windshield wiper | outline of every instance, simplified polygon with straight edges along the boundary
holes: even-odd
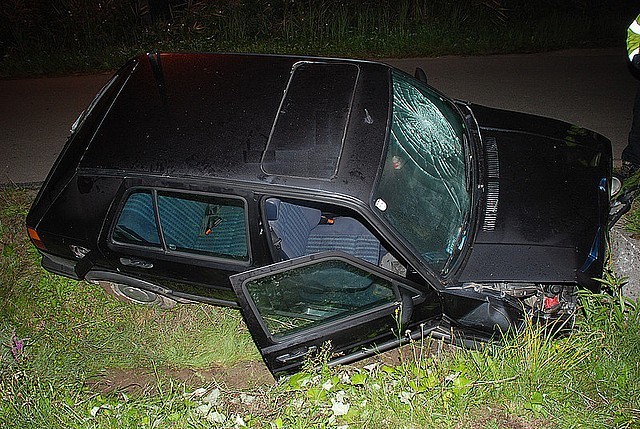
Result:
[[[464,221],[456,238],[454,241],[450,256],[448,258],[442,270],[442,275],[448,274],[452,266],[456,260],[462,249],[463,249],[467,239],[468,226],[469,226],[471,210],[466,213]]]

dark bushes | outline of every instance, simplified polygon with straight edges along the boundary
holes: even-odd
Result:
[[[0,71],[3,75],[31,74],[113,68],[133,54],[150,50],[243,51],[368,56],[396,56],[534,51],[569,47],[623,44],[625,28],[636,12],[632,0],[545,0],[534,2],[523,0],[470,0],[466,1],[426,0],[244,0],[227,0],[209,1],[184,0],[3,0],[0,9]]]

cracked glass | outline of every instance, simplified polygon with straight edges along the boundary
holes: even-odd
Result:
[[[393,87],[393,110],[389,142],[382,174],[376,190],[374,198],[378,213],[390,223],[418,252],[426,263],[438,272],[443,270],[451,256],[464,242],[461,231],[470,207],[470,195],[467,189],[467,174],[465,165],[464,126],[460,116],[453,104],[421,83],[395,71],[392,75]]]

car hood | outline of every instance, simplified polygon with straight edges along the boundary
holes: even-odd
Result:
[[[480,162],[483,196],[479,204],[477,232],[460,279],[464,281],[590,282],[590,275],[599,275],[602,267],[609,202],[607,181],[611,173],[611,146],[609,140],[594,132],[560,121],[536,116],[472,105],[471,109],[478,123],[483,156]]]

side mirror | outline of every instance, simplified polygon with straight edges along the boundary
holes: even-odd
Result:
[[[419,68],[421,67],[416,67],[415,72],[414,74],[415,78],[424,83],[427,84],[427,78],[426,74],[423,69]]]

